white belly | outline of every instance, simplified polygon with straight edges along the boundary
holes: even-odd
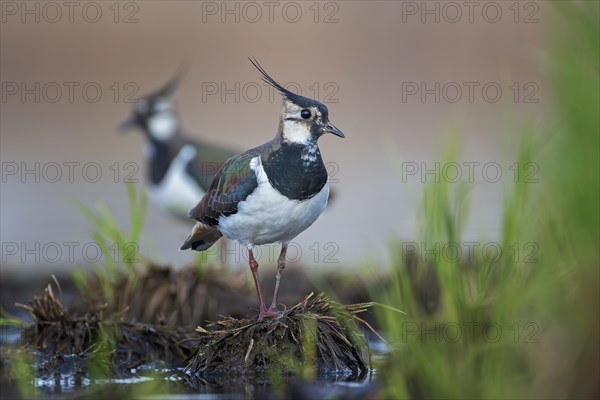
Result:
[[[229,216],[219,218],[219,230],[227,237],[238,242],[243,245],[259,245],[277,242],[289,242],[315,222],[327,205],[329,193],[329,183],[325,184],[321,191],[311,198],[303,201],[288,199],[271,186],[258,159],[255,171],[257,174],[258,186],[252,194],[244,201],[239,204],[237,213]]]
[[[165,176],[159,185],[150,185],[148,189],[148,196],[157,206],[170,212],[187,215],[187,212],[197,204],[204,194],[203,191],[194,180],[187,175],[185,169],[188,162],[195,156],[196,152],[192,146],[186,145],[181,150],[170,166]]]

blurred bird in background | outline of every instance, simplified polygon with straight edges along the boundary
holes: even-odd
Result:
[[[180,71],[160,89],[141,98],[135,105],[131,116],[121,124],[120,131],[127,131],[136,128],[142,131],[146,137],[145,156],[147,175],[148,194],[152,202],[161,209],[187,220],[187,213],[205,193],[213,178],[224,162],[237,153],[232,150],[190,137],[183,131],[174,98],[183,75]]]

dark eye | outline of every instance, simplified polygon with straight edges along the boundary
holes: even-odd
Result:
[[[301,112],[301,117],[304,119],[309,119],[311,116],[311,111],[307,109],[303,109]]]

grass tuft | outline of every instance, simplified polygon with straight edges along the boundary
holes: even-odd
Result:
[[[191,375],[207,380],[224,381],[233,376],[250,375],[267,377],[275,372],[279,375],[292,374],[311,380],[318,376],[336,374],[360,376],[367,372],[367,366],[361,353],[366,349],[366,342],[358,330],[355,317],[371,305],[342,306],[331,302],[322,294],[315,296],[311,293],[300,302],[285,312],[279,318],[269,318],[262,321],[230,318],[209,324],[206,328],[197,328],[201,343],[186,370]]]
[[[116,376],[128,373],[130,369],[159,359],[172,365],[180,363],[191,354],[191,345],[183,340],[191,338],[181,329],[170,326],[124,322],[119,315],[106,316],[104,305],[91,310],[81,317],[68,311],[62,300],[49,285],[41,296],[36,296],[26,305],[18,305],[30,313],[35,322],[24,331],[24,344],[32,346],[46,357],[44,364],[49,372],[60,370],[60,366],[69,360],[64,356],[71,355],[81,358],[81,363],[87,366],[81,370],[96,376]]]

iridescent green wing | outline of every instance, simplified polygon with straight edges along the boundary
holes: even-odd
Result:
[[[204,197],[189,213],[189,217],[210,225],[217,225],[219,217],[234,214],[238,211],[238,204],[249,196],[254,191],[257,186],[257,181],[255,173],[250,167],[250,161],[258,154],[248,152],[229,159],[217,173]]]

